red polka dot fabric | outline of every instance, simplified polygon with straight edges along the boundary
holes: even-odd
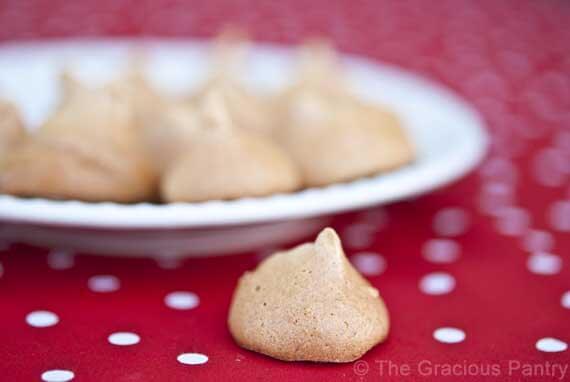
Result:
[[[2,240],[0,252],[0,379],[7,381],[63,381],[356,380],[455,380],[570,380],[570,88],[570,2],[558,1],[489,0],[403,1],[290,1],[274,2],[228,1],[72,1],[6,0],[0,3],[0,37],[2,41],[79,36],[183,36],[210,37],[227,23],[247,26],[255,40],[297,44],[304,37],[322,33],[332,38],[341,50],[397,65],[444,83],[472,103],[486,119],[492,140],[490,152],[481,167],[461,181],[437,192],[390,206],[336,216],[332,224],[341,235],[354,265],[379,289],[389,308],[392,324],[389,339],[356,362],[338,365],[282,362],[237,347],[225,326],[229,303],[239,275],[257,265],[264,252],[163,263],[155,260],[89,256],[56,249],[35,248]]]

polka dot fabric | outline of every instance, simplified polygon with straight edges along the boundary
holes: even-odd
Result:
[[[165,0],[136,2],[108,0],[71,2],[66,1],[6,0],[0,6],[0,41],[77,36],[211,36],[225,23],[245,24],[255,39],[294,44],[306,36],[323,33],[332,37],[340,49],[404,67],[449,86],[472,103],[485,117],[492,140],[489,156],[478,170],[462,181],[424,197],[378,209],[335,216],[332,224],[342,235],[354,263],[381,292],[391,313],[392,329],[388,340],[353,364],[331,365],[281,362],[241,349],[232,341],[226,326],[228,307],[238,276],[255,266],[268,250],[227,257],[191,259],[167,263],[153,259],[135,259],[86,256],[60,248],[42,249],[6,242],[0,232],[0,374],[3,381],[82,381],[293,380],[428,380],[569,380],[570,371],[525,375],[523,365],[570,364],[570,141],[570,27],[570,3],[562,1],[493,0],[391,1],[317,1],[249,2],[194,1],[190,4]],[[448,376],[434,365],[460,365]],[[484,375],[485,370],[498,370],[499,375]],[[388,360],[396,369],[381,366]]]

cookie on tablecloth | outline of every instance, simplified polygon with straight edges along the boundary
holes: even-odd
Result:
[[[389,330],[389,319],[387,310],[379,294],[352,266],[344,254],[339,237],[333,229],[327,228],[320,233],[314,243],[307,243],[286,251],[277,253],[268,258],[252,272],[247,272],[241,277],[231,305],[229,316],[229,328],[236,342],[242,347],[265,354],[278,359],[289,361],[347,362],[358,359],[371,348],[385,339]]]

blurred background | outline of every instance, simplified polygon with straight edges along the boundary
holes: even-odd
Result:
[[[517,156],[531,140],[543,138],[553,128],[569,123],[570,92],[568,44],[570,32],[566,27],[568,1],[535,2],[531,1],[451,0],[434,3],[419,0],[391,1],[345,1],[309,2],[296,0],[280,2],[260,1],[174,1],[162,0],[130,1],[117,0],[88,1],[2,0],[0,4],[0,41],[81,37],[87,38],[114,37],[194,37],[205,38],[215,36],[224,26],[235,25],[244,28],[254,40],[292,44],[301,42],[308,36],[325,36],[333,40],[341,51],[363,55],[397,65],[431,77],[445,83],[469,99],[484,115],[493,131],[494,152],[505,156]],[[530,118],[520,116],[528,109]]]
[[[473,201],[487,213],[498,212],[499,204],[508,206],[531,205],[544,211],[554,208],[555,219],[566,225],[570,208],[565,203],[562,209],[550,206],[552,198],[569,197],[568,175],[570,171],[570,58],[568,52],[570,30],[567,26],[570,1],[532,1],[454,0],[431,2],[417,0],[395,1],[325,1],[308,2],[296,0],[279,2],[263,1],[170,1],[166,0],[126,1],[76,1],[4,0],[0,3],[0,41],[7,42],[34,39],[125,37],[206,38],[215,36],[224,26],[233,25],[244,28],[254,40],[290,44],[301,43],[308,35],[329,37],[341,51],[362,55],[408,69],[445,84],[466,98],[481,112],[487,123],[492,137],[490,154],[480,173],[482,181],[467,187],[465,192],[473,194]],[[522,176],[530,176],[535,180],[518,189]],[[542,213],[538,218],[541,225],[548,217]],[[519,210],[509,210],[517,216],[525,215]]]
[[[328,36],[342,52],[357,54],[407,69],[448,86],[472,104],[484,117],[491,139],[490,151],[481,166],[469,176],[437,192],[381,209],[335,216],[332,224],[341,234],[349,256],[363,255],[359,268],[380,290],[396,322],[389,341],[371,352],[366,360],[389,359],[399,362],[416,362],[426,356],[434,362],[503,361],[514,357],[522,361],[541,362],[548,358],[534,349],[537,339],[550,335],[568,342],[570,298],[570,53],[570,1],[493,0],[241,1],[0,0],[0,42],[9,43],[33,39],[132,37],[210,38],[228,24],[244,28],[255,41],[297,44],[309,36]],[[61,277],[58,268],[44,263],[49,251],[15,245],[2,254],[4,292],[0,288],[0,302],[15,307],[5,317],[6,328],[19,328],[6,334],[8,361],[29,333],[19,327],[26,312],[44,306],[75,318],[74,327],[84,336],[80,342],[61,331],[48,346],[66,367],[90,364],[83,359],[96,342],[108,374],[118,381],[125,364],[133,374],[161,376],[161,380],[183,380],[189,376],[175,364],[161,361],[173,359],[178,352],[190,348],[209,352],[213,370],[251,379],[263,372],[265,377],[302,376],[316,380],[354,376],[351,365],[331,369],[304,364],[295,370],[249,353],[237,362],[237,349],[224,329],[226,308],[237,278],[246,270],[254,267],[271,250],[231,257],[156,264],[149,260],[113,259],[79,256],[61,269],[69,269],[70,277]],[[120,317],[122,327],[139,331],[159,363],[132,353],[127,360],[109,355],[102,341]],[[189,289],[203,297],[194,316],[177,316],[164,310],[160,300],[168,291]],[[113,273],[125,288],[104,303],[85,287],[88,276]],[[450,350],[430,338],[434,328],[449,324],[466,330],[467,342]],[[447,281],[445,295],[438,297],[428,296],[417,285],[429,275],[441,276],[442,271]],[[12,358],[10,374],[31,377],[50,366],[47,359],[30,360],[30,375]],[[95,312],[81,316],[72,301],[83,297],[82,310]],[[77,370],[98,381],[96,371],[77,366]],[[547,360],[568,362],[567,350]],[[201,377],[211,376],[207,367],[195,373]]]

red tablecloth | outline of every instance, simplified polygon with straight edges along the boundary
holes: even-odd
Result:
[[[349,255],[366,252],[355,261],[384,296],[392,317],[391,337],[355,363],[336,365],[282,362],[241,349],[233,342],[226,327],[227,308],[238,276],[258,263],[258,254],[187,260],[172,269],[161,268],[155,261],[82,256],[48,255],[49,250],[14,244],[0,250],[0,381],[40,381],[43,372],[56,369],[72,371],[77,381],[303,380],[519,380],[526,376],[533,380],[570,380],[570,351],[546,352],[565,349],[570,339],[570,3],[561,1],[289,1],[285,2],[215,1],[53,1],[5,0],[0,3],[0,40],[89,35],[211,36],[227,21],[247,26],[255,39],[296,43],[304,36],[321,32],[331,36],[342,50],[397,64],[447,84],[475,104],[487,120],[493,139],[492,151],[482,167],[463,181],[433,194],[387,207],[384,212],[351,214],[335,217],[334,226],[343,236]],[[165,296],[174,291],[190,291],[200,298],[197,307],[175,311],[164,303]],[[60,321],[55,325],[39,328],[26,323],[27,315],[38,310],[52,311]],[[108,342],[109,334],[127,331],[139,335],[140,342],[130,346],[116,346]],[[187,366],[176,360],[183,352],[207,355],[207,363]],[[55,316],[30,315],[31,324],[48,324]],[[114,275],[109,279],[90,279],[97,275]],[[447,327],[460,329],[452,332],[438,329]],[[190,306],[198,303],[190,294]],[[56,378],[48,372],[43,379]]]

